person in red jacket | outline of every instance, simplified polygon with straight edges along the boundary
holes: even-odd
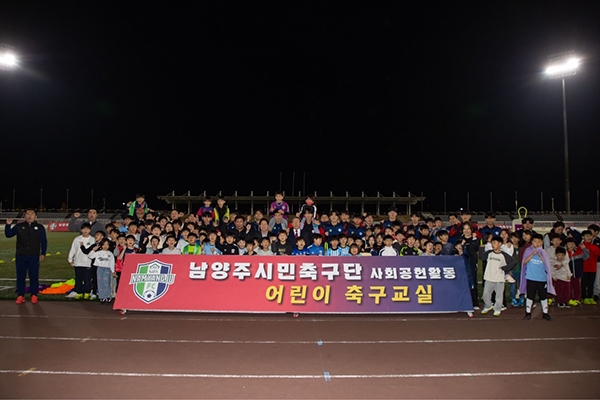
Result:
[[[583,273],[581,285],[582,285],[582,304],[596,305],[597,304],[593,297],[593,290],[597,269],[597,263],[600,257],[600,248],[592,243],[593,233],[589,230],[584,230],[582,233],[583,241],[582,243],[589,252],[590,255],[588,259],[584,260],[583,265]]]

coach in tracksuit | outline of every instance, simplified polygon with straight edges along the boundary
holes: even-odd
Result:
[[[16,268],[17,304],[22,304],[24,301],[26,276],[29,274],[31,297],[32,303],[37,303],[37,298],[39,282],[39,270],[40,262],[43,260],[47,250],[47,241],[45,227],[36,221],[37,213],[32,209],[27,209],[25,216],[25,222],[18,223],[13,227],[11,227],[13,220],[7,218],[5,228],[5,234],[7,238],[17,235],[16,248]]]

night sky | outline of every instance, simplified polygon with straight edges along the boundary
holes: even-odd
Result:
[[[448,210],[466,206],[466,192],[470,192],[470,208],[479,212],[489,209],[489,191],[494,191],[494,210],[514,210],[514,193],[518,190],[519,204],[539,210],[542,190],[547,211],[554,196],[557,210],[564,210],[564,160],[561,82],[542,75],[549,55],[572,50],[583,60],[579,72],[566,81],[573,210],[596,209],[596,190],[600,188],[600,1],[428,2],[358,2],[354,1],[282,2],[68,2],[1,1],[0,6],[0,42],[14,47],[21,64],[15,71],[0,71],[0,132],[2,144],[0,194],[6,208],[11,207],[14,188],[17,206],[39,206],[42,187],[46,207],[59,208],[70,189],[70,207],[89,207],[94,189],[94,205],[114,208],[143,191],[154,209],[169,207],[154,196],[172,192],[244,194],[278,190],[281,171],[284,191],[292,190],[292,172],[296,173],[294,191],[302,190],[302,175],[306,172],[306,191],[360,194],[425,193],[425,210],[442,210],[444,190],[448,193]]]

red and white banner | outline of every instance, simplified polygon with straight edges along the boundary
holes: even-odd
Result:
[[[48,231],[57,232],[69,232],[69,222],[52,222],[54,221],[47,223],[47,227]]]
[[[435,257],[342,257],[296,256],[215,256],[193,255],[145,255],[131,254],[126,256],[114,308],[124,310],[226,312],[294,312],[317,313],[415,313],[473,311],[463,257],[443,256]]]

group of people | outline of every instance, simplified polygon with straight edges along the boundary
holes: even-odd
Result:
[[[229,208],[224,197],[218,197],[215,203],[207,196],[197,212],[186,215],[174,209],[168,214],[155,213],[148,207],[143,194],[138,194],[135,201],[129,203],[121,224],[110,223],[105,225],[97,220],[97,210],[89,209],[86,221],[77,213],[73,214],[68,228],[81,233],[73,241],[68,258],[75,271],[75,288],[67,297],[78,299],[100,299],[100,303],[110,303],[118,284],[125,256],[134,253],[156,254],[340,256],[455,256],[463,258],[474,308],[479,310],[478,271],[481,260],[483,281],[482,314],[492,311],[498,317],[510,301],[513,307],[525,306],[526,318],[530,318],[534,299],[539,298],[545,319],[549,320],[548,307],[553,299],[560,308],[586,304],[595,305],[600,291],[596,277],[600,255],[599,227],[592,224],[583,232],[568,228],[561,222],[555,223],[551,232],[543,236],[535,232],[532,218],[524,218],[520,229],[515,232],[495,225],[496,219],[493,213],[486,214],[485,225],[480,227],[472,221],[469,211],[449,215],[447,223],[439,218],[426,218],[423,222],[417,213],[413,213],[408,224],[402,224],[395,207],[389,207],[386,219],[376,222],[371,214],[351,214],[347,211],[318,213],[314,197],[308,196],[297,214],[292,213],[281,192],[276,192],[274,200],[267,211],[257,210],[247,218]],[[33,291],[35,273],[31,271],[32,260],[17,262],[17,303],[24,302],[24,273],[29,271],[32,288],[32,302],[38,301]],[[43,226],[28,222],[27,215],[35,214],[35,210],[27,210],[25,223],[29,230],[43,230]],[[20,229],[7,220],[6,237],[21,233]],[[17,240],[17,256],[30,256],[31,249],[23,250],[22,239]],[[43,258],[46,244],[45,236],[38,255]],[[508,283],[508,303],[504,294]]]

